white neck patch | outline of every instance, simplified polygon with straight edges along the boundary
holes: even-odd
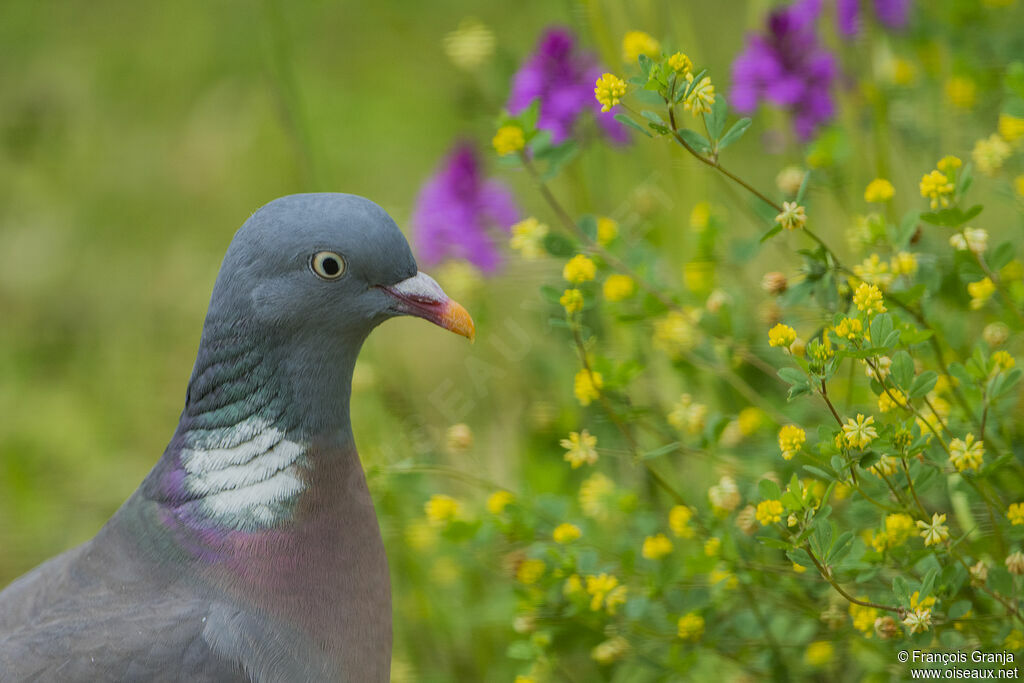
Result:
[[[191,434],[189,440],[190,447],[181,450],[180,461],[186,473],[184,484],[187,492],[200,497],[193,502],[202,516],[222,526],[242,530],[254,530],[270,528],[289,517],[293,504],[307,486],[300,473],[308,445],[287,439],[285,433],[260,417],[251,417],[229,429],[205,431]]]

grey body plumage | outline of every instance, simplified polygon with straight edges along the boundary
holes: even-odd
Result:
[[[352,195],[315,194],[284,197],[261,208],[242,226],[229,247],[215,285],[182,415],[167,449],[140,487],[92,540],[41,565],[0,592],[0,680],[387,681],[391,642],[390,588],[386,555],[348,420],[351,376],[360,347],[374,326],[395,315],[416,315],[471,338],[473,331],[469,315],[418,269],[404,236],[386,213],[372,202]]]

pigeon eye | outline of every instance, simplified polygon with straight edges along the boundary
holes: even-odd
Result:
[[[342,256],[336,253],[328,251],[323,251],[314,254],[311,260],[310,265],[315,274],[324,279],[329,280],[336,280],[344,274],[345,270],[345,262]]]

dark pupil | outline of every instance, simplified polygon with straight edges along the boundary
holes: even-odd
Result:
[[[325,274],[332,276],[336,275],[340,270],[340,265],[336,259],[328,257],[322,260],[321,266]]]

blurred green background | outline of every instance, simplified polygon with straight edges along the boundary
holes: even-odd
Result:
[[[729,62],[770,2],[619,3],[522,1],[510,6],[467,2],[206,2],[7,2],[0,8],[0,344],[0,585],[94,534],[156,462],[176,424],[214,277],[234,230],[260,205],[283,194],[321,189],[362,194],[379,203],[405,227],[420,185],[455,139],[470,136],[486,149],[512,74],[548,24],[569,24],[616,68],[618,37],[632,27],[674,38],[725,84]],[[545,306],[535,288],[558,264],[511,267],[481,290],[449,271],[441,282],[474,313],[480,335],[475,346],[416,320],[391,321],[370,338],[356,375],[354,429],[381,515],[395,583],[396,679],[472,680],[504,654],[516,602],[511,588],[492,579],[508,571],[499,555],[455,556],[420,567],[415,524],[429,491],[445,490],[480,500],[496,483],[516,490],[557,491],[568,474],[556,442],[577,423],[570,382],[576,368],[571,349],[544,330]],[[651,242],[685,261],[684,225],[694,202],[715,190],[726,204],[736,196],[664,145],[646,145],[629,153],[599,148],[568,172],[588,182],[562,186],[571,204],[595,212],[613,213],[626,204],[651,218]],[[839,193],[854,198],[881,165],[898,187],[914,188],[921,172],[943,154],[963,149],[989,126],[945,121],[938,100],[890,114],[905,136],[846,169],[858,182]],[[471,15],[495,30],[495,58],[474,75],[458,70],[445,56],[441,39]],[[754,134],[736,146],[745,175],[768,187],[779,167],[801,156],[765,158]],[[467,453],[446,453],[444,431],[457,421],[471,424],[475,443]],[[730,213],[730,229],[756,244],[758,219],[740,207]],[[765,267],[722,274],[740,291],[754,292]],[[500,172],[524,199],[524,212],[538,207],[521,175]],[[780,268],[780,250],[756,258]],[[847,103],[841,116],[855,124],[860,114]],[[841,224],[823,229],[841,247]],[[674,401],[677,381],[655,391]],[[459,576],[468,564],[493,568]],[[836,199],[820,198],[822,212],[835,208]],[[606,192],[587,197],[580,188],[597,186]],[[916,134],[918,127],[941,131],[937,136]]]

